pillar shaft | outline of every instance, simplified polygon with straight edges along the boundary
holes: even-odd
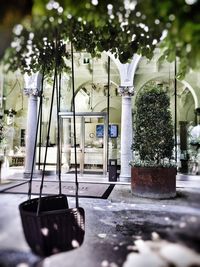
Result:
[[[71,152],[70,135],[70,124],[69,119],[63,119],[63,148],[62,161],[63,165],[62,168],[64,171],[65,172],[69,172],[70,168],[70,162]]]
[[[25,94],[29,96],[28,103],[27,125],[26,132],[26,147],[25,166],[25,176],[30,176],[32,170],[32,166],[34,151],[35,140],[36,136],[37,119],[37,115],[38,95],[38,90],[25,89]],[[35,170],[35,158],[34,161],[34,166],[33,170]]]
[[[122,102],[121,123],[121,166],[120,181],[129,181],[131,176],[131,168],[129,164],[132,159],[132,155],[131,146],[133,141],[132,138],[133,134],[132,133],[133,129],[132,124],[132,108],[131,97],[134,93],[134,90],[132,86],[126,87],[128,86],[122,87],[122,85],[119,89],[119,92],[122,96]]]

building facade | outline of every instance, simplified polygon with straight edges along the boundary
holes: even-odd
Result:
[[[198,109],[200,105],[199,75],[197,71],[189,72],[184,79],[180,81],[175,79],[175,63],[158,63],[159,51],[157,49],[151,62],[145,58],[135,55],[130,63],[122,64],[111,55],[104,52],[100,58],[91,58],[90,54],[74,52],[75,105],[76,109],[76,145],[79,175],[83,176],[90,173],[100,174],[100,177],[106,177],[108,169],[108,160],[113,159],[117,160],[121,181],[130,181],[130,167],[129,162],[134,158],[131,150],[132,140],[134,133],[134,103],[138,93],[144,85],[150,82],[160,83],[170,96],[171,109],[175,130],[175,137],[177,144],[175,151],[179,170],[183,172],[194,173],[199,172],[196,168],[198,161],[198,150],[190,145],[189,133],[198,122]],[[5,74],[1,72],[0,81],[0,108],[7,132],[5,145],[1,148],[1,152],[6,156],[10,166],[20,165],[24,167],[24,172],[30,175],[33,157],[34,142],[37,122],[40,91],[41,77],[36,75],[36,83],[28,81],[19,73]],[[73,171],[75,162],[74,131],[72,108],[72,73],[63,73],[60,79],[59,111],[57,110],[55,97],[53,104],[50,132],[48,143],[47,167],[57,168],[57,144],[58,120],[57,111],[59,114],[61,141],[62,173],[69,173]],[[52,97],[52,81],[45,79],[42,100],[41,125],[38,134],[36,157],[34,169],[41,168],[43,164],[48,128],[51,101]]]

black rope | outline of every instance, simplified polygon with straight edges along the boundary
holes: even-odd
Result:
[[[40,170],[41,164],[41,152],[42,136],[42,117],[43,117],[42,113],[43,101],[43,97],[41,97],[40,102],[41,100],[41,105],[40,118],[40,122],[39,137],[39,148],[38,163],[38,170]]]
[[[58,87],[59,101],[59,108],[60,110],[61,102],[61,72],[59,75],[59,83]]]
[[[174,115],[175,116],[174,121],[175,142],[175,160],[177,163],[177,76],[176,78],[177,74],[177,66],[176,57],[175,59],[175,63],[174,61],[175,66],[173,67],[175,67],[174,72],[175,78],[174,83],[175,87],[174,85],[174,90],[175,100],[174,98],[175,104],[174,102],[175,106]]]
[[[60,191],[62,191],[61,186],[61,152],[60,154],[61,150],[61,146],[60,133],[60,120],[59,116],[60,104],[60,79],[59,80],[59,86],[58,84],[58,80],[56,75],[56,92],[57,108],[57,152],[58,160],[57,158],[58,162],[58,172],[59,188],[59,194],[63,193]],[[59,77],[60,78],[60,75]]]
[[[110,58],[108,55],[108,88],[107,103],[107,118],[108,116],[107,123],[107,134],[108,132],[107,137],[107,167],[109,163],[108,160],[109,162],[109,130],[110,114]],[[108,170],[108,167],[107,168]]]
[[[44,180],[45,170],[46,166],[47,154],[48,146],[49,142],[51,122],[52,114],[53,107],[54,95],[56,84],[57,71],[57,67],[55,67],[54,79],[53,83],[53,87],[51,101],[50,111],[49,118],[48,128],[46,142],[45,152],[44,159],[42,175],[41,183],[40,188],[39,198],[37,210],[37,215],[39,214],[41,201],[42,192]]]
[[[40,100],[38,113],[36,129],[35,137],[34,148],[32,161],[31,174],[29,182],[28,197],[30,199],[31,199],[32,187],[33,172],[35,160],[36,151],[37,143],[37,137],[39,125],[41,117],[42,102],[43,94],[44,75],[44,69],[43,69],[41,85]]]
[[[78,199],[78,187],[79,187],[77,175],[77,159],[76,142],[76,128],[75,109],[75,94],[74,77],[74,65],[73,50],[73,46],[71,41],[71,56],[72,62],[72,91],[73,95],[72,98],[73,102],[72,100],[73,112],[73,116],[74,132],[74,143],[75,159],[75,180],[76,190],[75,194],[76,200],[76,208],[80,207],[79,206]]]

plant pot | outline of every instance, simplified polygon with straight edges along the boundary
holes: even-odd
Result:
[[[168,168],[140,167],[132,167],[131,172],[131,186],[132,194],[139,197],[143,197],[161,199],[172,198],[176,196],[176,172],[177,174],[176,168]]]

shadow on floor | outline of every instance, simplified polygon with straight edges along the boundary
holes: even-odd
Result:
[[[35,267],[39,267],[41,266],[40,263],[42,259],[41,257],[36,256],[30,252],[24,252],[15,250],[11,250],[7,249],[8,250],[0,250],[0,267],[14,267],[18,266]]]

